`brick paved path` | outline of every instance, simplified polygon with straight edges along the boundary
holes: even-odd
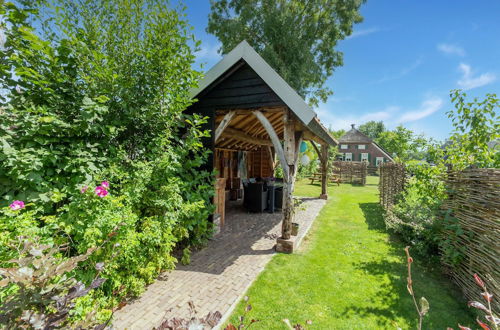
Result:
[[[176,317],[189,318],[188,302],[193,300],[198,312],[198,316],[204,316],[209,312],[220,311],[226,318],[234,305],[269,261],[274,253],[274,246],[280,230],[282,217],[281,213],[245,213],[238,207],[228,208],[226,215],[226,223],[222,231],[211,240],[206,248],[193,254],[191,258],[191,264],[187,266],[179,265],[174,271],[164,274],[154,283],[150,285],[140,298],[116,312],[113,323],[113,329],[151,329],[159,324],[164,317]],[[300,225],[299,237],[303,237],[325,203],[322,199],[303,199],[305,208],[299,207],[295,219]]]

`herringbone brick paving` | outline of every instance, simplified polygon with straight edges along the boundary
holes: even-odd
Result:
[[[227,209],[225,225],[221,232],[210,241],[207,247],[192,254],[190,266],[178,265],[174,271],[164,274],[154,283],[149,286],[142,296],[117,312],[114,317],[113,329],[151,329],[156,326],[166,317],[174,317],[189,318],[190,314],[187,302],[192,301],[195,305],[199,316],[204,316],[208,313],[218,311],[224,314],[230,312],[230,308],[244,293],[249,286],[269,261],[274,253],[274,246],[277,238],[280,233],[282,213],[248,213],[242,210],[241,206],[233,205]],[[299,207],[294,220],[300,224],[299,236],[303,237],[323,206],[326,201],[318,199],[303,199],[303,207]]]

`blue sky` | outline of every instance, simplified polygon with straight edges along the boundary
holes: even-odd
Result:
[[[362,7],[361,12],[364,17],[364,22],[355,26],[353,35],[346,40],[340,41],[338,47],[344,54],[344,66],[337,69],[327,83],[335,93],[328,101],[315,109],[324,124],[335,129],[349,129],[351,123],[360,124],[369,120],[383,120],[390,129],[401,123],[417,132],[442,140],[448,136],[452,128],[445,112],[452,108],[449,98],[449,90],[457,88],[465,89],[469,95],[481,97],[488,93],[500,93],[500,0],[421,0],[417,1],[403,0],[394,1],[382,0],[370,0]],[[197,38],[202,41],[202,49],[198,54],[197,65],[204,63],[207,70],[221,58],[217,52],[219,45],[217,38],[205,32],[210,8],[209,0],[185,0],[188,18]]]

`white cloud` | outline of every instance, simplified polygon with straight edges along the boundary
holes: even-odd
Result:
[[[355,38],[368,35],[371,34],[381,31],[381,29],[377,27],[371,27],[373,28],[362,29],[355,31],[349,36],[348,36],[345,38],[346,40]]]
[[[473,73],[472,69],[470,65],[464,63],[460,63],[459,70],[462,71],[462,78],[457,81],[458,86],[459,86],[465,90],[467,90],[487,85],[495,81],[497,77],[493,73],[487,72],[473,78]]]
[[[343,129],[348,130],[351,124],[355,124],[358,126],[368,121],[383,121],[387,126],[392,127],[396,126],[397,124],[404,123],[414,122],[429,116],[441,109],[444,103],[442,99],[437,97],[427,97],[417,109],[411,110],[406,110],[398,106],[389,106],[383,109],[377,111],[369,112],[357,116],[338,110],[336,106],[332,106],[328,104],[323,104],[316,110],[319,117],[325,125],[325,126],[335,130]]]
[[[215,44],[211,44],[207,42],[202,42],[202,44],[199,51],[198,50],[195,54],[198,60],[217,60],[222,58],[222,56],[218,53],[218,49],[222,47],[220,43]]]
[[[359,116],[349,115],[343,115],[339,116],[333,113],[332,109],[329,109],[328,104],[324,104],[317,109],[316,110],[318,116],[326,127],[336,130],[344,129],[346,130],[350,128],[351,124],[359,125],[366,122],[371,120],[378,121],[387,121],[393,116],[395,112],[399,111],[399,107],[391,106],[386,108],[379,111],[371,112]]]
[[[398,122],[405,123],[419,120],[424,118],[432,114],[441,109],[443,105],[443,101],[441,98],[431,97],[423,101],[421,105],[417,110],[405,112],[399,117]]]
[[[456,45],[450,44],[442,43],[437,45],[437,49],[441,52],[445,54],[461,56],[461,57],[465,56],[465,50],[461,47]]]
[[[407,66],[400,70],[397,74],[391,75],[386,75],[380,79],[374,82],[377,83],[382,83],[388,81],[395,80],[403,77],[410,73],[419,67],[422,63],[422,58],[419,58],[412,63],[412,64]]]

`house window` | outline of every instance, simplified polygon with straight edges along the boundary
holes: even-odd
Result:
[[[382,163],[384,162],[384,158],[382,157],[376,157],[376,165],[377,167]]]
[[[345,161],[352,161],[352,153],[345,153]]]
[[[366,148],[366,145],[358,145],[358,149],[363,150],[367,149]]]
[[[348,149],[348,145],[344,144],[341,144],[340,147],[340,149],[345,149],[343,150]]]
[[[369,161],[368,154],[369,153],[361,153],[361,161],[365,161],[367,162]]]

